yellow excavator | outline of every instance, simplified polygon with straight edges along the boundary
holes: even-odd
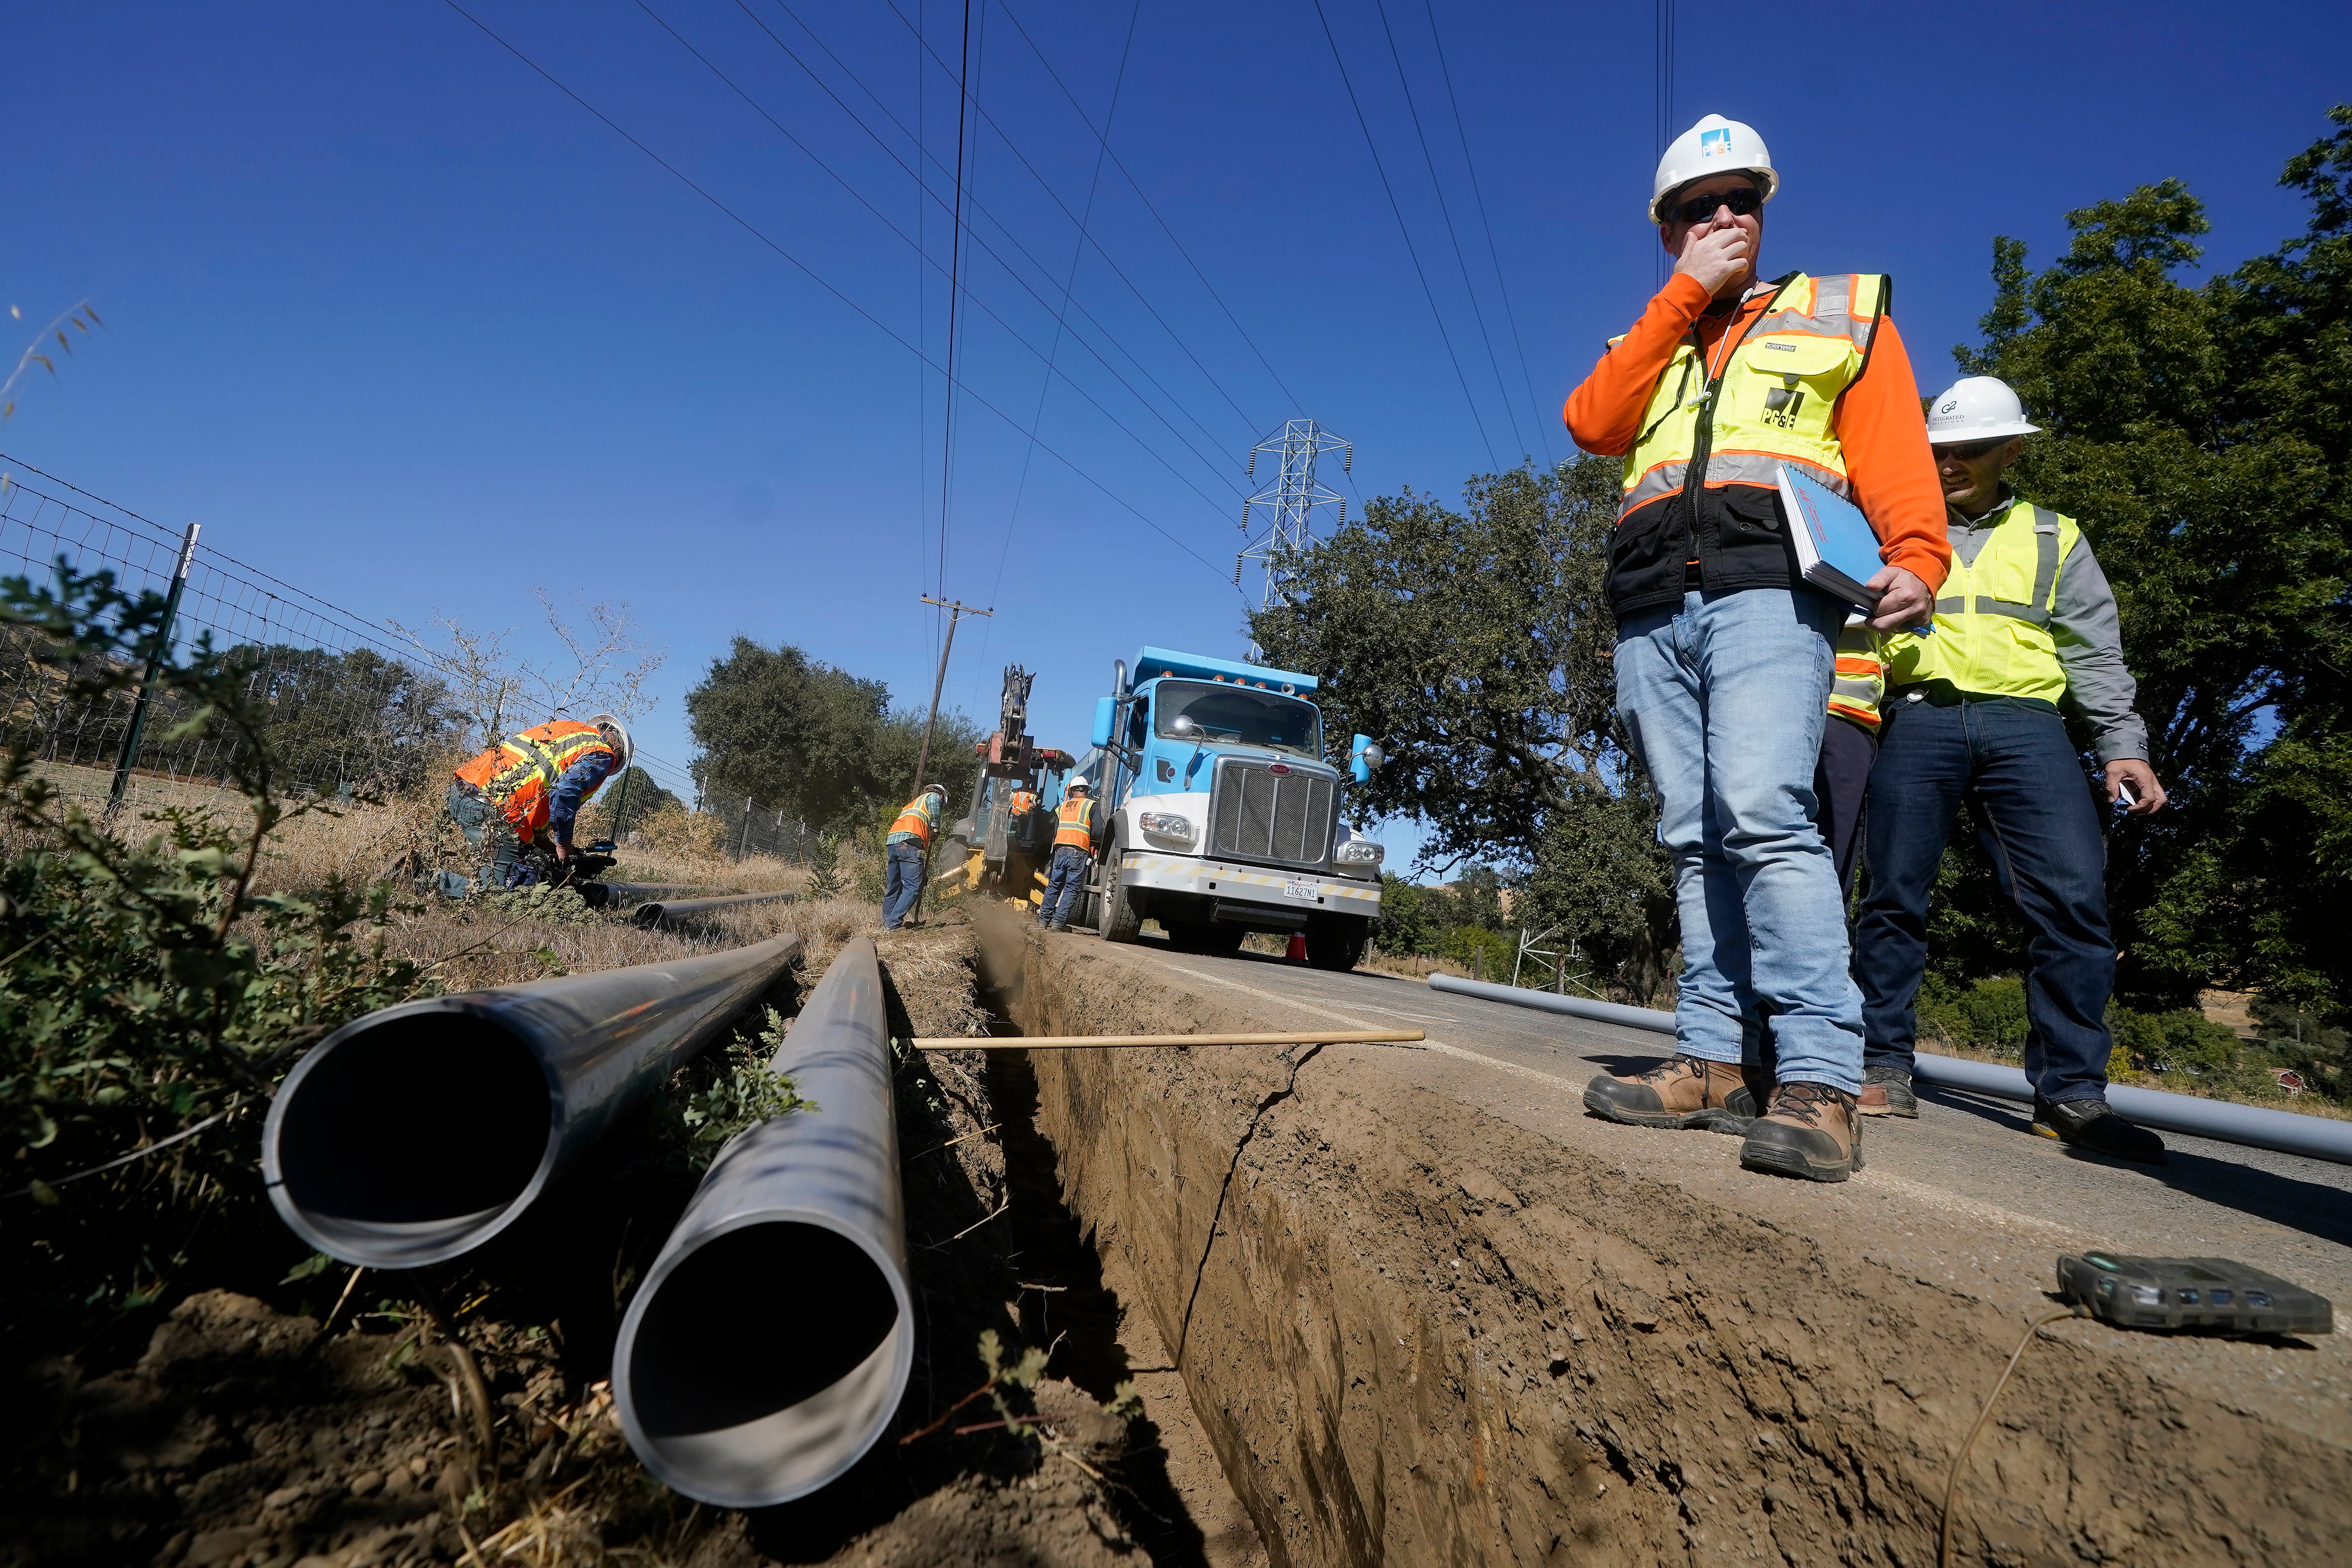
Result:
[[[972,893],[1034,910],[1043,902],[1063,781],[1076,761],[1068,752],[1037,746],[1027,731],[1029,694],[1035,677],[1015,663],[1005,668],[998,729],[973,748],[982,764],[970,813],[951,826],[942,847],[938,896],[945,900]]]

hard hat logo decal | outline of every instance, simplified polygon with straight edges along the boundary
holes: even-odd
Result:
[[[1949,414],[1954,412],[1958,405],[1958,400],[1954,398],[1946,400],[1937,410],[1941,414]]]
[[[1701,132],[1699,138],[1699,156],[1703,161],[1720,155],[1728,155],[1731,151],[1731,134],[1728,127]]]

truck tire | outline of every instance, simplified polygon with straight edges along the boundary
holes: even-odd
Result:
[[[1310,965],[1324,970],[1342,972],[1353,970],[1360,961],[1367,944],[1370,921],[1363,918],[1349,916],[1328,916],[1309,922],[1305,933],[1307,954]]]
[[[1132,943],[1139,936],[1143,918],[1140,903],[1118,879],[1119,868],[1123,858],[1123,847],[1116,847],[1100,868],[1101,882],[1099,931],[1105,941],[1116,943]]]

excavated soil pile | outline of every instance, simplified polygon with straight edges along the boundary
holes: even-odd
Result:
[[[1248,1562],[1248,1554],[1208,1554],[1195,1505],[1232,1504],[1204,1439],[1164,1397],[1140,1419],[1104,1412],[1131,1376],[1163,1360],[1154,1344],[1139,1357],[1119,1339],[1121,1313],[1059,1198],[1051,1150],[1030,1126],[1031,1082],[1002,1052],[909,1055],[898,1073],[910,1265],[921,1324],[917,1367],[898,1423],[861,1465],[815,1498],[754,1514],[716,1514],[667,1492],[639,1468],[618,1432],[606,1380],[618,1315],[696,1184],[653,1117],[614,1136],[508,1235],[461,1262],[412,1275],[352,1275],[341,1266],[283,1283],[269,1276],[166,1301],[142,1343],[122,1345],[131,1330],[16,1370],[0,1458],[0,1565],[155,1563],[170,1568],[342,1568],[416,1563],[674,1563],[709,1568],[769,1562],[928,1565]],[[984,1035],[970,928],[956,921],[881,938],[892,1037]],[[1028,1345],[1055,1346],[1047,1374],[1032,1391],[1004,1389],[1012,1428],[986,1394],[981,1336],[992,1330],[1011,1362]],[[763,1333],[760,1302],[744,1301],[713,1335]],[[765,999],[789,1016],[815,968]],[[930,1435],[900,1444],[967,1395],[977,1395]]]
[[[1681,1146],[1653,1142],[1620,1159],[1574,1124],[1574,1084],[1516,1090],[1559,1101],[1556,1138],[1410,1080],[1403,1054],[1337,1047],[1034,1052],[1041,1127],[1058,1147],[1066,1200],[1157,1321],[1223,1467],[1278,1563],[1935,1563],[1942,1486],[1960,1440],[2040,1299],[1996,1302],[1894,1264],[1874,1240],[1825,1221],[1833,1189],[1638,1161]],[[2189,1343],[2067,1321],[2030,1348],[1975,1452],[1955,1531],[1956,1562],[2340,1564],[2352,1540],[2352,1418],[2344,1407],[2347,1334],[2314,1345]],[[1182,973],[1149,950],[987,930],[997,1002],[1031,1035],[1292,1027],[1301,1014]],[[1959,1258],[1986,1239],[1960,1205],[1901,1193],[1906,1244]]]

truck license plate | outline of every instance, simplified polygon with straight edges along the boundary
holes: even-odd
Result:
[[[1284,888],[1285,897],[1312,901],[1318,900],[1319,890],[1317,883],[1311,880],[1286,879]]]

